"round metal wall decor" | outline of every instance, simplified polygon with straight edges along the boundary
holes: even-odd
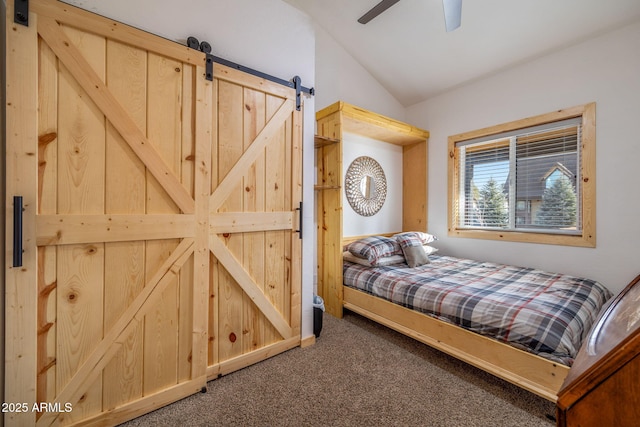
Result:
[[[345,178],[345,191],[347,199],[354,211],[363,216],[371,216],[377,213],[382,207],[386,198],[387,190],[387,186],[386,177],[382,168],[377,161],[370,157],[362,156],[357,158],[352,162],[347,170]]]

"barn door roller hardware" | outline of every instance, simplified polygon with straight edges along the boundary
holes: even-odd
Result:
[[[187,47],[201,51],[206,54],[206,76],[207,80],[213,80],[213,62],[218,63],[267,80],[292,88],[296,90],[296,109],[299,111],[301,107],[301,94],[306,93],[312,96],[315,94],[314,88],[307,88],[302,86],[300,76],[293,77],[291,81],[284,80],[262,72],[210,54],[211,50],[211,45],[205,41],[199,42],[197,38],[192,36],[187,39]]]
[[[14,0],[14,22],[21,25],[29,26],[28,18],[29,14],[29,0]]]
[[[187,40],[187,46],[193,49],[202,51],[206,55],[205,72],[205,78],[209,81],[213,81],[213,55],[210,54],[211,50],[211,45],[205,41],[199,42],[197,38],[190,36]]]

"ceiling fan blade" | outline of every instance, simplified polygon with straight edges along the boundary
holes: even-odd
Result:
[[[375,6],[358,19],[358,23],[365,24],[367,23],[392,6],[400,0],[382,0]]]
[[[446,31],[449,32],[454,30],[458,28],[461,24],[461,18],[462,0],[443,0],[443,5]]]

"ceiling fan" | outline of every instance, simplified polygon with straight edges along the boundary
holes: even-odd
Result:
[[[446,31],[448,32],[457,29],[461,23],[461,18],[462,0],[443,0],[443,5]],[[359,23],[363,24],[367,23],[401,0],[382,0],[380,2],[358,19]]]

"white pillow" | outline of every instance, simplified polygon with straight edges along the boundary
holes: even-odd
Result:
[[[423,248],[427,254],[428,255],[432,254],[438,251],[440,249],[427,245],[423,245]]]
[[[384,257],[378,259],[375,266],[374,266],[366,259],[358,257],[354,255],[348,251],[343,251],[343,259],[350,262],[355,263],[369,267],[385,266],[390,265],[405,263],[405,259],[403,255],[392,255]]]

